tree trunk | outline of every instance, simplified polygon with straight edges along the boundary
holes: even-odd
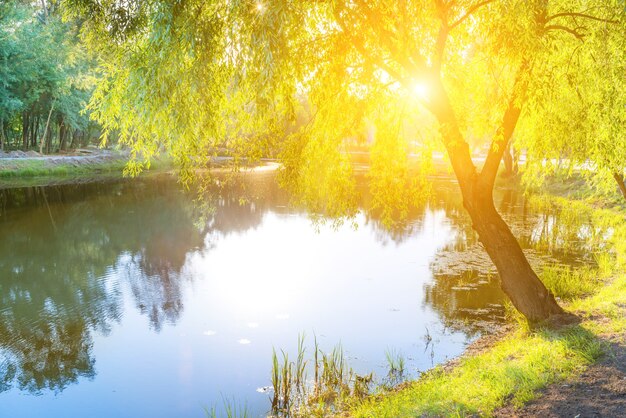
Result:
[[[479,239],[496,267],[500,276],[502,289],[509,297],[514,306],[532,322],[544,320],[555,314],[565,313],[556,302],[553,295],[549,292],[534,272],[512,232],[495,208],[493,200],[492,188],[485,188],[480,181],[480,177],[474,179],[460,183],[464,201],[464,206],[470,215],[473,229],[477,232]]]
[[[31,147],[36,148],[37,146],[37,139],[39,132],[41,117],[39,114],[35,117],[34,128],[34,130],[31,135],[31,139],[30,144],[31,142]]]
[[[76,142],[80,132],[79,129],[75,129],[73,133],[72,134],[72,139],[70,145],[70,149],[75,149],[76,147]]]
[[[614,171],[613,176],[617,183],[620,191],[623,197],[626,199],[626,185],[625,185],[623,176],[619,173],[615,172]]]
[[[28,137],[29,117],[29,113],[26,111],[23,112],[22,125],[22,136],[23,150],[26,151],[28,146]]]
[[[504,175],[505,177],[509,177],[514,175],[517,171],[514,162],[514,158],[512,148],[509,142],[503,156],[503,160],[505,168]]]
[[[45,144],[46,137],[48,133],[49,129],[49,124],[52,112],[53,112],[54,106],[54,102],[53,102],[49,112],[44,131],[43,136],[40,142],[40,154],[44,153],[43,152],[43,148]]]
[[[51,152],[51,146],[53,139],[53,128],[49,128],[46,137],[46,146],[45,144],[46,150],[46,154],[50,154]]]
[[[61,151],[65,151],[66,147],[67,128],[64,122],[62,114],[60,117],[59,138],[59,150]]]
[[[472,161],[468,144],[462,136],[452,108],[448,102],[442,85],[437,93],[443,100],[432,107],[440,125],[441,136],[449,156],[462,193],[464,206],[472,221],[472,228],[477,232],[479,239],[496,267],[500,277],[502,289],[510,299],[514,306],[531,322],[543,321],[554,315],[565,314],[554,297],[543,284],[531,267],[514,235],[495,208],[493,197],[494,182],[506,143],[510,137],[520,112],[516,105],[516,99],[512,98],[496,136],[496,140],[502,148],[492,145],[492,150],[500,149],[490,152],[480,174]]]
[[[4,151],[5,138],[4,131],[4,122],[1,118],[0,121],[0,151]]]

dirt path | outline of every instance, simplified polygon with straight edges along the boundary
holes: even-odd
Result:
[[[533,401],[524,406],[521,410],[517,410],[510,406],[501,409],[495,412],[495,417],[577,417],[581,418],[596,417],[626,417],[626,348],[624,335],[609,335],[604,337],[609,346],[606,355],[582,374],[572,381],[559,383],[548,387]]]

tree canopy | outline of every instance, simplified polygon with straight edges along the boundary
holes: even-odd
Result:
[[[560,148],[573,161],[589,149],[583,140],[566,140],[599,125],[603,131],[594,142],[594,161],[612,161],[601,138],[610,136],[615,117],[602,106],[624,112],[603,99],[614,94],[614,79],[624,79],[613,58],[622,58],[624,2],[591,0],[563,1],[532,0],[304,1],[122,1],[65,0],[71,15],[84,18],[88,40],[104,55],[103,75],[89,107],[107,135],[115,134],[133,150],[129,171],[136,174],[155,152],[165,149],[180,163],[183,182],[189,180],[194,167],[209,165],[213,156],[230,155],[237,161],[278,154],[283,162],[283,180],[313,211],[337,216],[354,211],[354,169],[346,150],[359,141],[371,144],[370,187],[375,205],[389,217],[405,214],[407,205],[415,204],[426,183],[423,177],[409,171],[407,151],[429,156],[434,149],[446,150],[474,228],[501,275],[503,289],[530,320],[540,320],[563,312],[533,272],[512,233],[494,207],[492,192],[500,161],[521,119],[530,155]],[[588,77],[590,107],[577,98],[576,78]],[[486,157],[481,167],[469,148],[485,144]],[[566,113],[573,116],[576,123],[561,123]],[[570,62],[579,64],[572,77]],[[539,131],[549,123],[549,136]],[[597,123],[589,125],[587,114]],[[603,64],[613,68],[605,73]]]
[[[83,112],[90,98],[95,82],[95,61],[79,39],[79,21],[62,22],[58,2],[43,2],[39,5],[13,0],[4,2],[0,6],[0,139],[3,146],[8,143],[13,147],[28,148],[35,147],[52,151],[52,138],[57,138],[57,147],[63,149],[78,140],[83,140],[90,123],[88,114]],[[83,137],[77,139],[76,133]]]

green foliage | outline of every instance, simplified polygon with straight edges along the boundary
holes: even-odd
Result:
[[[46,124],[49,135],[58,137],[58,148],[68,147],[75,133],[87,133],[90,127],[89,118],[83,111],[90,98],[96,75],[94,71],[95,62],[78,38],[80,23],[76,21],[62,22],[57,2],[28,3],[12,0],[0,4],[0,131],[2,142],[14,148],[28,148],[43,140]]]
[[[626,46],[624,8],[621,1],[607,1],[596,9],[593,21],[587,14],[580,17],[565,15],[553,21],[566,24],[578,18],[579,25],[572,33],[562,32],[570,43],[577,44],[576,48],[565,50],[554,45],[546,53],[550,59],[544,61],[532,82],[529,100],[525,116],[520,123],[516,146],[527,150],[528,164],[526,180],[539,184],[548,174],[559,173],[569,176],[580,173],[590,180],[596,192],[614,196],[617,190],[614,175],[624,176],[626,148],[626,138],[623,127],[626,122],[626,62],[623,51]]]

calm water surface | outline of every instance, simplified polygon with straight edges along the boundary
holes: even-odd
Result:
[[[225,190],[217,201],[217,209],[201,229],[191,195],[185,194],[171,177],[73,185],[0,189],[0,417],[204,417],[204,407],[221,406],[224,398],[246,405],[253,416],[263,416],[269,409],[268,394],[256,390],[269,385],[272,347],[294,353],[298,335],[305,332],[310,352],[315,334],[323,351],[341,343],[352,367],[359,373],[374,372],[380,379],[386,375],[385,351],[394,350],[405,356],[411,376],[460,354],[469,343],[503,315],[502,298],[496,279],[486,272],[491,268],[471,256],[476,244],[461,207],[455,183],[445,179],[437,181],[434,201],[402,227],[388,231],[377,219],[360,213],[353,222],[342,226],[314,225],[306,214],[289,208],[289,197],[277,188],[271,174],[249,175],[245,202],[237,190]],[[515,227],[525,247],[530,248],[543,241],[553,219],[551,214],[531,212],[522,198],[509,191],[497,194],[498,207]],[[549,261],[578,262],[581,255],[563,254],[549,246],[538,256],[550,256]]]

